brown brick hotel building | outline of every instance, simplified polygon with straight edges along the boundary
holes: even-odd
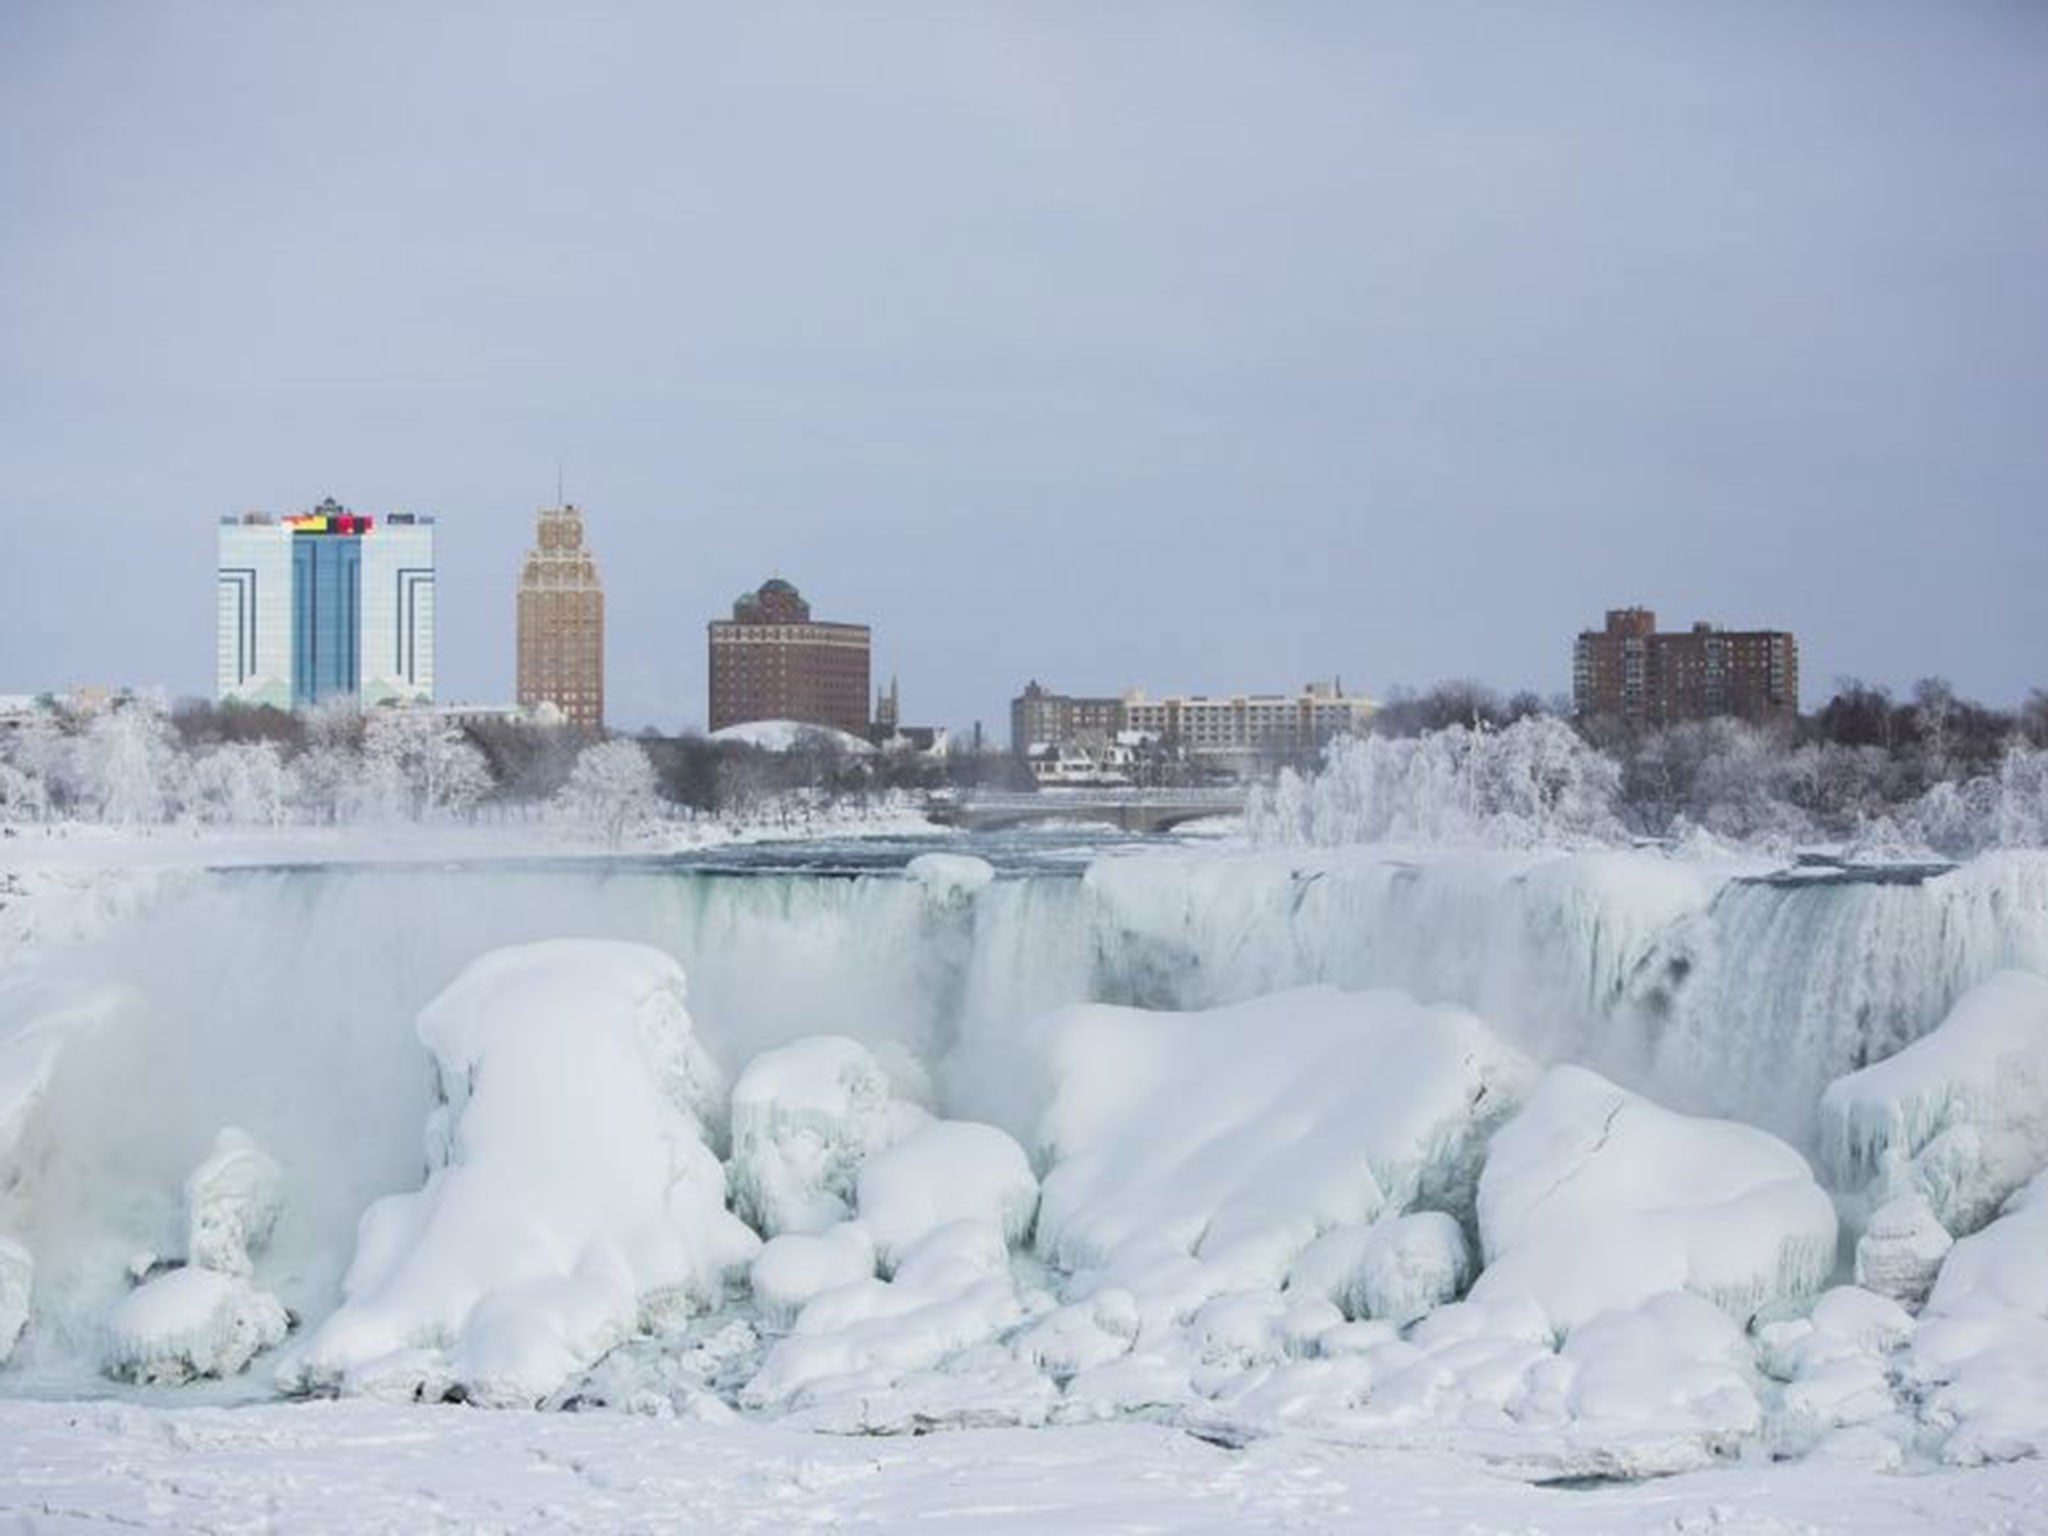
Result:
[[[1603,630],[1581,632],[1574,649],[1574,705],[1580,717],[1608,717],[1634,723],[1661,724],[1726,715],[1752,718],[1796,714],[1799,702],[1798,654],[1795,636],[1783,631],[1730,631],[1702,622],[1683,632],[1657,633],[1655,613],[1646,608],[1609,610]]]
[[[785,719],[832,727],[862,738],[869,734],[871,633],[868,625],[814,621],[809,606],[791,583],[776,577],[734,603],[732,618],[709,623],[710,730],[755,721]]]

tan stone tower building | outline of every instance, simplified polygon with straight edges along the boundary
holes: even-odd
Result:
[[[526,556],[517,597],[517,703],[526,708],[549,702],[561,709],[571,724],[593,731],[602,730],[604,715],[604,599],[594,559],[585,544],[581,510],[572,504],[539,511],[536,543]]]

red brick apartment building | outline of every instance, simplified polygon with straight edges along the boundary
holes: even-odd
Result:
[[[776,577],[735,602],[731,620],[714,620],[708,625],[709,655],[710,730],[760,720],[791,720],[831,727],[865,739],[869,730],[871,632],[868,625],[813,621],[809,605],[791,583]]]
[[[1683,632],[1657,632],[1655,612],[1641,607],[1608,611],[1603,631],[1583,631],[1575,643],[1573,677],[1574,705],[1580,717],[1606,716],[1640,724],[1666,724],[1727,714],[1750,719],[1796,714],[1799,701],[1798,656],[1796,638],[1787,631],[1729,631],[1702,621]]]

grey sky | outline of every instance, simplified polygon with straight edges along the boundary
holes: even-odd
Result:
[[[441,515],[441,695],[495,700],[511,693],[511,584],[560,458],[608,581],[613,723],[702,721],[704,621],[771,572],[797,580],[822,616],[873,622],[879,675],[901,671],[907,717],[992,726],[1027,676],[1073,690],[1279,688],[1333,672],[1368,689],[1466,674],[1552,693],[1568,686],[1569,636],[1617,602],[1799,631],[1809,703],[1841,672],[1899,684],[1931,672],[1996,701],[2048,680],[2048,7],[2040,3],[1160,4],[132,4],[0,1],[0,692],[91,679],[211,688],[214,516],[318,501]]]

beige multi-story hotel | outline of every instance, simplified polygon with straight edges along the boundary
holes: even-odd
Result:
[[[1308,684],[1293,694],[1153,697],[1138,689],[1128,689],[1118,698],[1055,695],[1034,680],[1012,703],[1012,745],[1014,754],[1028,758],[1045,748],[1069,748],[1098,755],[1121,737],[1136,734],[1173,748],[1206,767],[1248,771],[1269,762],[1306,758],[1340,735],[1366,730],[1375,706],[1369,698],[1344,692],[1339,682]]]
[[[528,709],[548,702],[561,710],[571,724],[592,731],[602,730],[604,715],[604,598],[594,559],[585,543],[581,509],[571,504],[539,510],[536,542],[526,555],[517,598],[517,701]]]

